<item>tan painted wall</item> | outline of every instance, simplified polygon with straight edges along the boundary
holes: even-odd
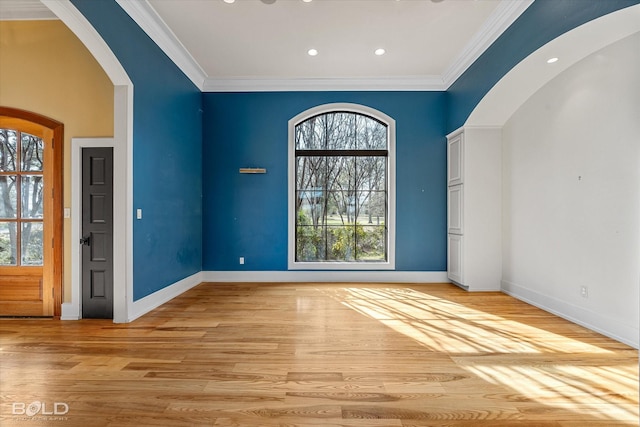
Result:
[[[71,137],[113,137],[113,109],[114,87],[101,67],[81,42],[60,20],[39,21],[0,21],[0,105],[27,110],[58,120],[64,124],[64,207],[71,207]],[[64,301],[69,303],[71,294],[71,219],[64,219]]]

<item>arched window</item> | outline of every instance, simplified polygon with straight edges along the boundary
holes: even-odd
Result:
[[[290,141],[289,268],[338,269],[381,269],[394,267],[394,193],[395,123],[391,118],[375,110],[352,104],[331,104],[309,110],[289,122]]]

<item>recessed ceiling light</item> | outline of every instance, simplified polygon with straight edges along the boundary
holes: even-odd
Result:
[[[386,52],[387,51],[383,48],[379,48],[374,51],[375,55],[380,56],[385,54]]]
[[[235,2],[235,0],[223,0],[224,2],[230,4]]]
[[[309,3],[313,0],[301,0],[306,3]]]
[[[312,48],[313,49],[309,49],[307,53],[309,54],[307,55],[314,56],[318,55],[318,51],[317,50]]]
[[[560,59],[557,57],[552,57],[547,60],[547,63],[550,64],[557,62]]]

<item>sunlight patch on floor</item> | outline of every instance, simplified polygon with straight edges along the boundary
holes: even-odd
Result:
[[[458,352],[464,353],[473,352],[574,353],[575,352],[610,353],[609,350],[561,335],[475,309],[447,300],[415,291],[408,293],[406,289],[398,295],[393,289],[383,289],[343,288],[340,295],[334,295],[340,298],[342,304],[360,313],[385,324],[398,332],[411,337],[424,345],[437,351]]]
[[[516,321],[521,314],[516,311],[503,317],[484,311],[453,301],[413,290],[388,288],[341,288],[333,290],[332,297],[345,306],[382,324],[434,351],[452,354],[452,359],[462,368],[491,384],[509,387],[525,402],[530,399],[556,407],[559,401],[562,407],[578,413],[587,413],[597,418],[634,422],[639,419],[638,400],[638,364],[622,365],[618,362],[616,352],[576,338],[576,329],[570,323],[558,333]],[[591,365],[581,362],[581,354],[588,355]],[[594,367],[594,355],[598,364]],[[611,412],[612,403],[615,413]]]
[[[490,383],[509,386],[525,397],[547,405],[556,406],[561,402],[564,409],[570,409],[580,413],[606,419],[612,418],[619,421],[637,422],[640,416],[637,397],[638,386],[631,378],[637,378],[637,367],[619,367],[608,371],[594,366],[579,366],[557,365],[541,367],[531,366],[475,365],[471,366],[467,365],[465,369]],[[607,409],[606,414],[601,413],[605,404]],[[626,374],[629,381],[620,381]],[[635,376],[630,371],[636,370]]]

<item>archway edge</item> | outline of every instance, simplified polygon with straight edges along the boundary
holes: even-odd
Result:
[[[640,5],[635,5],[608,14],[579,26],[544,45],[515,66],[485,95],[472,112],[465,123],[465,126],[479,126],[502,127],[524,102],[555,77],[579,61],[601,49],[633,34],[640,31]],[[547,64],[547,58],[558,57],[558,63]]]
[[[114,195],[125,195],[114,199],[114,322],[123,323],[132,320],[131,314],[133,290],[133,240],[132,236],[133,218],[127,212],[133,212],[133,190],[132,186],[133,166],[133,84],[120,62],[96,30],[69,0],[41,0],[81,41],[98,62],[114,85]],[[62,304],[62,320],[80,319],[80,274],[81,264],[72,261],[72,284],[71,301]],[[72,213],[78,213],[80,208],[72,205]],[[72,221],[72,227],[79,227],[79,221]],[[80,164],[71,164],[72,169],[79,168]]]

